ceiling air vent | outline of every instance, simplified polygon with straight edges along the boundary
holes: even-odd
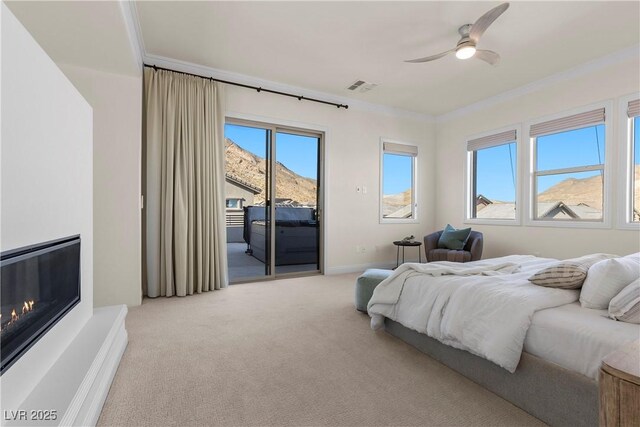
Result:
[[[361,92],[365,92],[369,91],[377,86],[377,84],[373,83],[369,83],[365,81],[361,80],[357,80],[357,81],[347,88],[348,90]]]

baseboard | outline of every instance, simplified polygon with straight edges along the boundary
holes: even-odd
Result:
[[[371,263],[354,265],[350,265],[330,267],[325,268],[325,275],[334,275],[351,273],[362,272],[366,270],[371,268],[388,269],[392,269],[396,267],[396,262],[380,262],[376,263]]]

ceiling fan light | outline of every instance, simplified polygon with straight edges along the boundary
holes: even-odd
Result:
[[[468,46],[464,46],[457,49],[455,54],[458,59],[468,59],[474,56],[476,52],[476,50],[475,46],[469,45]]]

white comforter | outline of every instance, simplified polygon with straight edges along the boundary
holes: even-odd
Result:
[[[389,277],[376,287],[368,306],[373,325],[380,322],[381,316],[387,317],[453,347],[463,349],[485,358],[514,373],[519,361],[525,337],[535,311],[571,303],[578,300],[580,291],[546,288],[531,284],[527,279],[531,274],[556,262],[557,260],[518,255],[504,257],[462,264],[446,262],[423,264],[404,264]]]

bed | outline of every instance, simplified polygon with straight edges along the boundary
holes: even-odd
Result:
[[[606,310],[583,309],[578,302],[579,290],[550,289],[534,285],[527,280],[530,275],[557,262],[557,260],[527,256],[510,256],[468,263],[463,267],[449,266],[445,263],[412,265],[428,273],[422,275],[410,265],[402,268],[376,288],[368,307],[373,325],[382,321],[387,332],[405,341],[551,425],[598,425],[598,399],[597,376],[602,357],[623,345],[640,337],[640,326],[608,319]],[[461,274],[460,269],[475,270],[474,275]],[[437,271],[448,266],[455,271]]]

